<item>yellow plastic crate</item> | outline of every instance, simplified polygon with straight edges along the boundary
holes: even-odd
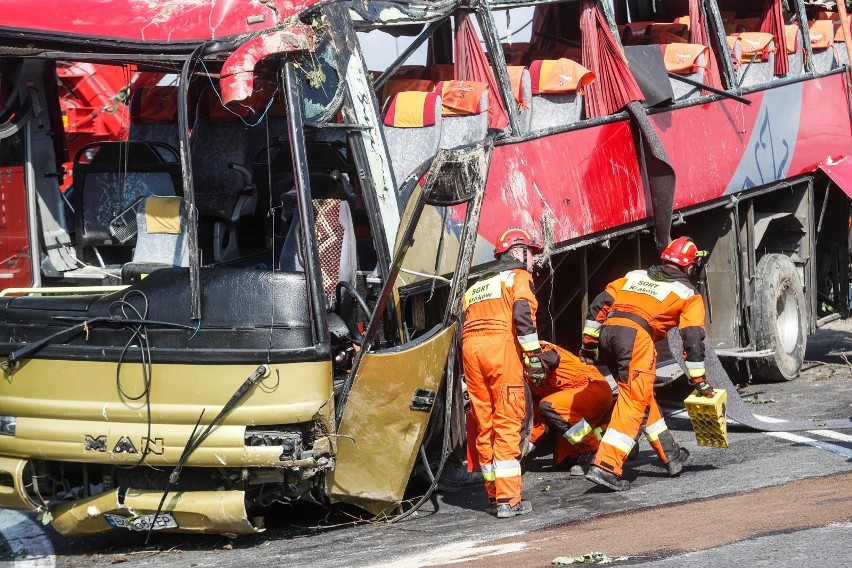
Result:
[[[722,389],[714,389],[714,396],[710,398],[698,395],[695,390],[684,402],[694,431],[696,435],[698,445],[720,448],[728,448],[726,421],[726,412],[727,392]]]

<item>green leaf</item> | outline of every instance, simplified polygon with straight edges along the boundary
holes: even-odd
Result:
[[[630,557],[620,557],[612,558],[601,552],[591,552],[581,556],[573,557],[557,557],[552,560],[551,564],[561,566],[576,564],[608,564],[614,562],[627,560]]]
[[[49,510],[43,509],[38,513],[37,518],[44,525],[49,524],[53,519],[53,517]]]

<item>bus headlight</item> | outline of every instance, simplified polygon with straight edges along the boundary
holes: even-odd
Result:
[[[16,429],[16,417],[12,416],[4,416],[0,415],[0,435],[14,436]]]

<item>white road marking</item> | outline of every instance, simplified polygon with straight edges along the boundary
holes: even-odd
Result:
[[[28,516],[18,511],[12,510],[0,509],[0,535],[7,543],[14,563],[13,568],[52,568],[56,565],[53,547],[39,525]]]
[[[845,456],[852,459],[852,449],[832,443],[812,439],[802,435],[784,432],[766,432],[767,435],[786,440],[807,445]],[[812,430],[807,432],[840,441],[852,442],[852,436],[828,430]],[[786,422],[786,420],[756,415],[753,416],[763,421],[777,423]]]
[[[795,434],[783,432],[768,432],[767,435],[782,439],[815,447],[850,458],[852,458],[852,449],[827,442],[818,441],[807,437]]]
[[[852,443],[852,435],[845,434],[829,430],[812,430],[810,432],[833,440]]]
[[[502,555],[520,551],[527,547],[526,543],[510,543],[499,545],[487,545],[474,541],[461,541],[420,554],[399,559],[392,562],[370,565],[369,568],[420,568],[439,565],[460,563],[483,558]]]

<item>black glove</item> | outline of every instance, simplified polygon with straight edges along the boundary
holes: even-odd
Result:
[[[689,377],[689,384],[694,387],[699,396],[704,396],[710,398],[714,396],[715,392],[711,385],[708,384],[704,375],[696,377]]]
[[[547,373],[544,365],[538,352],[530,352],[524,354],[523,360],[524,370],[524,375],[534,386],[539,386],[547,379]]]
[[[598,342],[584,342],[579,352],[579,358],[582,363],[589,365],[593,365],[596,363],[598,356]]]

